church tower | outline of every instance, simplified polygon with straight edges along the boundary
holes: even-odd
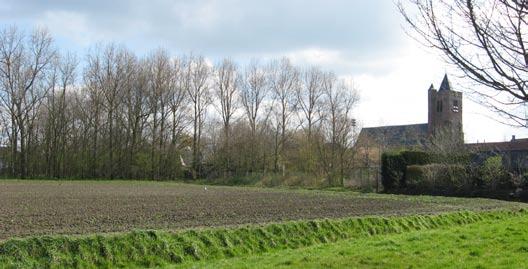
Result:
[[[464,139],[463,134],[462,107],[462,93],[452,90],[447,74],[444,77],[438,92],[432,84],[428,91],[428,132],[430,136],[446,134],[453,135],[453,137],[463,143]]]

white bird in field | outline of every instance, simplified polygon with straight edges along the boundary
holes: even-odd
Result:
[[[207,186],[204,186],[204,190],[207,191]]]

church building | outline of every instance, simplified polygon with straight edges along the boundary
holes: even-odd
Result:
[[[379,167],[381,154],[387,150],[400,149],[424,149],[429,145],[433,138],[447,137],[451,143],[460,143],[465,149],[479,154],[475,155],[484,159],[488,156],[501,155],[503,159],[503,163],[508,170],[518,173],[522,171],[528,171],[528,139],[517,139],[513,135],[511,141],[487,143],[476,143],[464,144],[463,121],[463,94],[452,89],[447,75],[445,75],[437,91],[432,84],[428,91],[428,122],[419,124],[374,127],[362,128],[355,145],[359,165],[363,167]]]
[[[384,150],[396,148],[423,148],[432,136],[444,134],[448,134],[461,143],[464,141],[463,132],[463,120],[462,116],[463,102],[463,93],[452,90],[447,74],[445,75],[438,90],[435,89],[434,85],[431,85],[428,91],[428,123],[406,125],[386,126],[363,128],[359,135],[356,146],[363,147],[367,147],[371,149],[382,147]]]

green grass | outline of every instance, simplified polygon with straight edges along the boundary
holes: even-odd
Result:
[[[456,227],[460,225],[482,222],[507,221],[512,218],[528,218],[528,213],[525,209],[516,211],[484,212],[461,212],[422,216],[388,217],[369,217],[329,220],[288,222],[258,226],[247,226],[229,229],[225,228],[189,230],[179,232],[141,231],[108,235],[68,236],[47,236],[19,239],[13,239],[0,243],[0,264],[4,268],[62,268],[67,267],[96,268],[167,266],[173,264],[181,264],[190,265],[199,261],[209,261],[237,257],[242,257],[285,250],[297,249],[325,243],[330,243],[348,239],[360,242],[374,235],[398,234],[444,227]],[[286,251],[295,258],[299,253]],[[318,249],[312,249],[314,255],[318,253]],[[275,259],[271,256],[269,262],[273,263]],[[327,247],[338,247],[342,245],[338,244]],[[327,255],[334,251],[328,250]]]
[[[527,268],[528,256],[528,215],[524,214],[510,218],[495,220],[490,219],[480,222],[463,226],[452,226],[439,229],[414,231],[401,234],[393,234],[344,240],[336,243],[318,245],[299,249],[276,251],[266,254],[204,262],[182,264],[171,268],[282,268]]]

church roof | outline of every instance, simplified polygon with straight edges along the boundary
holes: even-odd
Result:
[[[432,90],[435,90],[434,86],[432,83],[429,88],[430,92]]]
[[[441,87],[440,85],[439,91],[449,91],[451,90],[451,86],[447,75],[446,73],[441,83]]]
[[[360,133],[358,139],[358,143],[364,144],[366,141],[370,141],[390,147],[398,147],[421,146],[425,144],[428,134],[428,123],[422,124],[401,125],[395,126],[387,126],[363,128]]]

